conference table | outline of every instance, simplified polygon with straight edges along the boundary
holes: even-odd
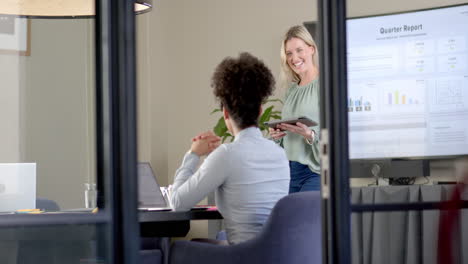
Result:
[[[190,221],[195,220],[216,220],[223,219],[222,215],[214,208],[205,209],[207,208],[197,208],[190,211],[181,212],[167,211],[139,211],[140,233],[142,237],[184,237],[189,232],[190,226]]]

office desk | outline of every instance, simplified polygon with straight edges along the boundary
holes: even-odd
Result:
[[[139,211],[140,232],[142,237],[182,237],[186,236],[190,228],[190,220],[210,220],[223,219],[222,215],[217,211],[210,211],[203,209],[198,209],[184,212],[160,211]]]

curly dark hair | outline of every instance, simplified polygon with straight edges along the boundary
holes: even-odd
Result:
[[[251,126],[258,126],[258,119],[262,102],[272,94],[274,88],[275,82],[273,75],[266,65],[259,59],[246,52],[242,52],[238,58],[227,57],[217,66],[213,75],[211,85],[214,89],[214,95],[220,102],[222,107],[226,108],[232,118],[240,130]]]

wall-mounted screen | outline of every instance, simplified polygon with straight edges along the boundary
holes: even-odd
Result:
[[[350,159],[403,158],[412,157],[436,157],[468,154],[468,4],[434,9],[397,14],[348,19],[347,27],[348,99]]]

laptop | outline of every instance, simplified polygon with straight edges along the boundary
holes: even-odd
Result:
[[[168,211],[172,210],[170,206],[168,193],[162,191],[158,183],[151,167],[148,162],[139,162],[138,165],[138,180],[139,202],[138,206],[139,210],[152,211]]]
[[[0,163],[0,212],[10,212],[22,209],[32,209],[36,208],[36,163]]]

